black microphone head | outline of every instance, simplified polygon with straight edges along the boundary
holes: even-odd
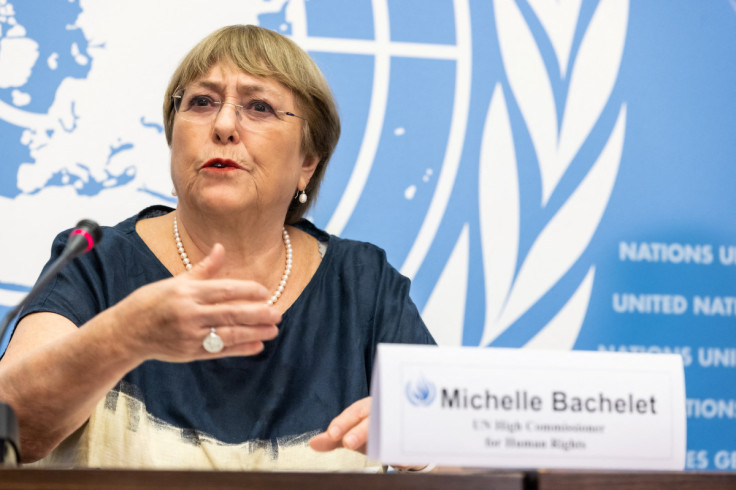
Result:
[[[102,228],[94,221],[86,219],[80,221],[70,234],[64,253],[69,255],[72,258],[88,252],[101,241],[102,235]]]
[[[83,219],[76,224],[75,230],[82,230],[89,234],[92,240],[92,247],[96,246],[100,242],[102,238],[102,229],[95,221],[87,219]]]

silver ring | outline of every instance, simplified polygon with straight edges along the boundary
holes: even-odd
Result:
[[[215,328],[211,328],[210,332],[203,341],[203,346],[205,350],[211,353],[215,353],[219,352],[224,348],[224,344],[222,339],[216,332]]]

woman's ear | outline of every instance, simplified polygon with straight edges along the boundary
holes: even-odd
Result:
[[[304,158],[302,165],[302,173],[299,180],[299,189],[305,189],[308,184],[318,165],[321,159],[317,156],[309,156]]]

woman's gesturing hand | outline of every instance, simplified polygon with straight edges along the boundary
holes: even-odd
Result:
[[[330,451],[341,447],[357,451],[365,455],[368,437],[371,402],[371,397],[366,397],[355,402],[347,408],[339,415],[332,420],[326,431],[313,437],[310,441],[311,448],[317,451]],[[400,471],[428,471],[435,466],[419,465],[393,465],[394,469]]]
[[[281,321],[281,315],[274,308],[267,306],[268,290],[256,282],[231,279],[217,279],[224,264],[224,248],[217,243],[207,257],[186,273],[142,287],[110,310],[124,330],[123,335],[133,351],[144,358],[173,362],[185,362],[197,359],[255,354],[263,350],[263,341],[274,339],[278,333],[277,323]],[[226,346],[219,353],[208,353],[201,343],[210,332],[214,327]]]
[[[368,435],[371,398],[366,397],[355,402],[347,408],[339,415],[333,419],[326,431],[310,439],[310,446],[317,451],[330,451],[342,447],[360,452],[365,454]]]

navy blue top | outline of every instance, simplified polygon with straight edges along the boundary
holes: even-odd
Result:
[[[299,297],[284,314],[278,337],[265,343],[265,350],[253,357],[236,357],[186,363],[145,362],[126,375],[108,397],[110,407],[120,391],[140,401],[152,416],[181,429],[183,437],[197,445],[198,434],[205,434],[225,443],[264,440],[324,430],[332,419],[351,403],[368,395],[376,346],[378,342],[433,344],[433,340],[409,296],[410,281],[387,263],[384,250],[370,244],[331,236],[302,220],[296,226],[329,246],[314,276]],[[112,306],[143,285],[172,276],[134,230],[137,220],[165,214],[173,210],[155,205],[113,227],[103,227],[103,239],[94,250],[70,263],[39,297],[24,310],[22,315],[41,311],[58,313],[80,326],[105,309]],[[62,253],[69,231],[58,234],[53,243],[50,263]]]

